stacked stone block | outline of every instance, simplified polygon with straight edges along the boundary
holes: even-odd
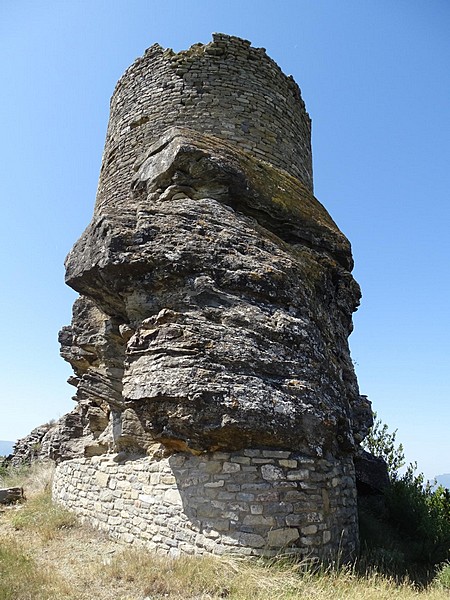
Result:
[[[121,541],[145,546],[150,549],[171,554],[233,553],[272,556],[284,551],[307,557],[327,558],[335,555],[337,547],[342,546],[347,552],[352,550],[357,533],[353,460],[319,460],[287,451],[249,449],[238,453],[218,452],[197,456],[179,453],[167,458],[157,459],[147,457],[124,461],[120,455],[108,455],[67,461],[58,466],[53,489],[54,498],[102,530]]]
[[[206,45],[196,44],[186,51],[175,53],[155,44],[127,70],[118,83],[111,100],[111,111],[99,184],[96,211],[125,209],[135,162],[140,159],[141,149],[151,147],[170,126],[187,127],[203,133],[210,133],[252,153],[255,157],[272,163],[299,178],[308,189],[312,190],[311,122],[297,85],[292,77],[287,77],[262,48],[252,48],[249,41],[221,34],[213,34],[213,42]]]

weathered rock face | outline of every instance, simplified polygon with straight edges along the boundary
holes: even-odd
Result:
[[[96,408],[108,412],[98,400],[106,402],[113,414],[113,434],[120,446],[123,437],[143,449],[155,439],[170,448],[204,451],[262,446],[299,450],[318,455],[352,451],[364,433],[367,402],[360,398],[347,345],[352,313],[359,301],[359,289],[349,272],[352,262],[349,245],[319,202],[293,177],[210,136],[173,128],[147,154],[134,175],[127,212],[104,217],[101,210],[67,259],[67,282],[89,300],[77,301],[70,343],[62,349],[80,376],[78,395],[81,401],[95,396]],[[132,436],[122,430],[132,416]]]
[[[381,457],[378,457],[360,448],[354,457],[355,472],[358,496],[363,497],[363,496],[380,495],[389,487],[390,483],[387,464]]]
[[[12,455],[7,461],[14,466],[18,466],[25,463],[30,463],[36,460],[52,460],[56,462],[72,459],[83,454],[84,450],[83,427],[81,414],[78,407],[76,409],[60,418],[59,420],[50,422],[37,427],[30,432],[27,436],[18,440],[14,446]]]
[[[312,192],[310,122],[297,86],[260,50],[239,39],[216,34],[213,43],[176,54],[154,46],[125,73],[114,94],[94,218],[66,260],[66,282],[81,294],[74,307],[72,325],[60,332],[62,355],[74,367],[78,410],[82,420],[84,456],[125,451],[152,454],[160,447],[166,453],[240,452],[249,449],[270,449],[337,463],[342,458],[346,466],[371,424],[370,402],[360,395],[346,340],[352,329],[351,315],[359,303],[360,291],[351,274],[353,263],[349,243]],[[320,475],[337,486],[339,472],[352,496],[353,479],[334,465]]]

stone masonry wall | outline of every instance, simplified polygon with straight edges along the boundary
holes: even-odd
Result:
[[[339,554],[344,557],[354,554],[357,536],[355,483],[352,459],[319,460],[286,451],[249,449],[236,453],[219,452],[197,456],[177,453],[168,458],[158,459],[146,457],[133,459],[112,455],[75,459],[59,464],[54,481],[53,498],[111,536],[125,542],[144,545],[149,549],[176,555],[180,553],[234,553],[271,556],[285,550],[303,556],[325,558]]]
[[[196,44],[188,50],[177,53],[155,44],[127,70],[117,85],[111,100],[111,110],[97,198],[97,210],[112,207],[117,211],[121,206],[125,210],[134,166],[139,160],[143,148],[149,148],[170,126],[189,127],[199,132],[210,133],[252,153],[255,157],[265,160],[299,178],[306,187],[312,191],[311,123],[298,86],[292,78],[286,76],[262,48],[253,48],[248,41],[221,34],[213,34],[213,42],[206,45]]]

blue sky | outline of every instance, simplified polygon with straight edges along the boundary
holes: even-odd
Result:
[[[116,82],[126,68],[154,42],[180,51],[199,41],[208,43],[214,30],[240,36],[264,48],[286,73],[294,75],[313,121],[314,192],[352,243],[356,266],[354,273],[364,293],[350,342],[362,393],[367,394],[383,420],[398,431],[398,440],[404,443],[408,460],[416,460],[427,477],[450,471],[450,350],[449,296],[450,226],[450,5],[447,0],[238,0],[217,1],[147,0],[0,0],[0,119],[1,285],[1,345],[0,439],[16,439],[44,421],[58,417],[72,408],[72,389],[65,381],[72,371],[59,356],[57,332],[70,321],[74,293],[64,285],[63,259],[91,218],[107,123],[109,100]]]

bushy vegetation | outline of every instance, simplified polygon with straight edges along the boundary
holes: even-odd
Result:
[[[403,445],[396,443],[397,429],[390,433],[388,425],[383,423],[377,416],[377,413],[374,413],[374,422],[363,442],[363,447],[369,452],[375,456],[381,458],[385,461],[390,479],[396,479],[401,468],[406,465]]]
[[[367,449],[387,462],[390,479],[390,486],[384,493],[383,497],[371,497],[360,500],[360,534],[365,561],[376,564],[385,571],[398,575],[407,575],[418,581],[429,581],[441,564],[450,559],[450,492],[442,486],[437,486],[424,480],[424,476],[417,472],[417,464],[409,464],[405,473],[400,474],[399,469],[405,464],[402,444],[395,446],[396,431],[390,433],[387,427],[377,419],[365,445]]]
[[[446,562],[441,565],[436,574],[434,581],[435,586],[442,589],[450,590],[450,562]]]

